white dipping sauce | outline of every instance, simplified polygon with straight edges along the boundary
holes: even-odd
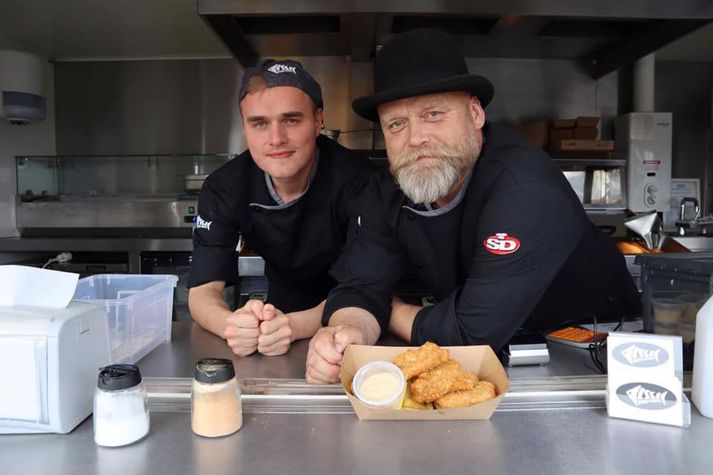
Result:
[[[385,401],[394,397],[400,388],[400,381],[394,374],[387,372],[379,372],[368,376],[362,381],[359,387],[359,391],[362,397],[372,401]]]

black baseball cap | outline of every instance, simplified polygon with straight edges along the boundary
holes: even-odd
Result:
[[[257,75],[261,75],[265,80],[268,87],[285,86],[296,87],[306,93],[312,100],[317,108],[323,108],[323,102],[321,88],[319,84],[304,68],[301,63],[293,60],[283,60],[265,59],[260,65],[248,68],[245,72],[243,76],[240,89],[239,99],[241,102],[247,93],[247,86],[251,78]]]

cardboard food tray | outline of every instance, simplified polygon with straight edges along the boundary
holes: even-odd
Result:
[[[459,362],[466,370],[475,374],[480,378],[491,382],[495,385],[497,392],[496,398],[466,408],[422,410],[402,409],[378,409],[367,406],[355,397],[351,388],[352,379],[359,368],[367,362],[378,360],[392,361],[395,357],[414,347],[394,347],[351,345],[346,348],[342,362],[341,377],[341,383],[354,410],[360,420],[486,420],[490,418],[509,388],[509,381],[503,367],[495,354],[489,346],[472,346],[442,347],[449,351],[450,358]]]

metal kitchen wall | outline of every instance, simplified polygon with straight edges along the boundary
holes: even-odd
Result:
[[[57,154],[124,154],[226,152],[236,153],[244,149],[236,93],[243,69],[232,59],[202,60],[56,63],[57,128]],[[615,115],[617,99],[616,72],[597,81],[592,79],[574,61],[558,60],[474,59],[468,61],[471,71],[492,78],[497,94],[486,112],[492,120],[516,122],[547,119],[554,116],[571,116],[591,114]],[[328,129],[361,130],[372,126],[352,113],[350,103],[355,96],[369,93],[371,86],[371,63],[347,63],[343,57],[306,57],[299,58],[322,84],[325,101],[325,124]],[[361,132],[341,135],[340,142],[353,148],[371,148],[371,133]]]
[[[656,86],[655,107],[657,111],[664,111],[673,113],[673,151],[672,176],[683,178],[700,178],[702,193],[708,190],[707,203],[702,203],[704,212],[713,212],[713,203],[710,194],[713,188],[713,62],[656,62]]]
[[[55,123],[54,114],[55,106],[53,85],[54,79],[54,69],[52,64],[48,62],[45,66],[45,87],[47,103],[47,116],[45,120],[30,125],[12,125],[4,120],[0,121],[0,237],[9,237],[19,235],[16,227],[16,189],[15,156],[27,154],[40,155],[52,155],[56,153],[55,142]],[[2,263],[2,256],[0,256],[0,263]]]
[[[242,69],[233,59],[57,63],[55,67],[56,103],[56,148],[58,154],[112,154],[240,152],[244,149],[238,105],[236,96]],[[631,92],[618,84],[618,73],[612,73],[599,80],[592,80],[575,61],[555,60],[468,58],[470,71],[489,77],[495,85],[496,95],[486,111],[489,119],[507,122],[523,122],[588,114],[602,115],[603,119],[602,133],[606,139],[611,136],[608,118],[627,111],[617,109]],[[703,185],[708,151],[706,141],[711,129],[710,113],[713,63],[657,62],[656,85],[656,109],[674,113],[673,177],[699,177]],[[371,88],[371,63],[347,63],[343,57],[299,57],[322,84],[326,107],[325,127],[346,130],[365,129],[372,126],[351,112],[350,103],[354,97],[368,93]],[[342,134],[339,142],[354,148],[371,148],[371,133]]]
[[[237,112],[233,110],[236,83],[243,69],[232,60],[138,61],[56,63],[55,88],[57,99],[57,154],[133,154],[223,152],[243,147],[237,129]]]
[[[574,61],[558,60],[472,58],[467,61],[471,73],[480,74],[489,78],[494,83],[495,95],[493,100],[486,110],[486,116],[494,121],[517,123],[550,119],[554,117],[575,117],[581,115],[601,115],[603,119],[603,133],[608,134],[609,119],[617,114],[617,73],[612,73],[598,80],[594,80]]]
[[[55,84],[56,91],[60,96],[57,113],[57,153],[61,155],[113,155],[182,154],[235,151],[244,148],[240,131],[236,95],[242,68],[232,60],[87,62],[57,63],[56,68],[59,72]],[[93,161],[76,162],[78,173],[65,173],[66,185],[73,189],[88,189],[94,180],[108,190],[113,189],[129,192],[147,188],[144,183],[148,178],[145,161],[119,158],[121,166],[109,159],[102,168],[101,162]],[[169,189],[176,178],[190,172],[185,169],[186,160],[163,161],[159,175],[150,175],[160,181],[154,188],[161,190]],[[104,186],[113,182],[121,182],[118,187]]]

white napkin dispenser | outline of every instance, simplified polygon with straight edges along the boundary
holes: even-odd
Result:
[[[97,305],[73,301],[65,308],[58,308],[23,306],[0,307],[0,378],[3,388],[0,392],[0,434],[53,432],[68,433],[91,414],[94,389],[99,368],[110,364],[110,352],[107,317],[104,308]]]

